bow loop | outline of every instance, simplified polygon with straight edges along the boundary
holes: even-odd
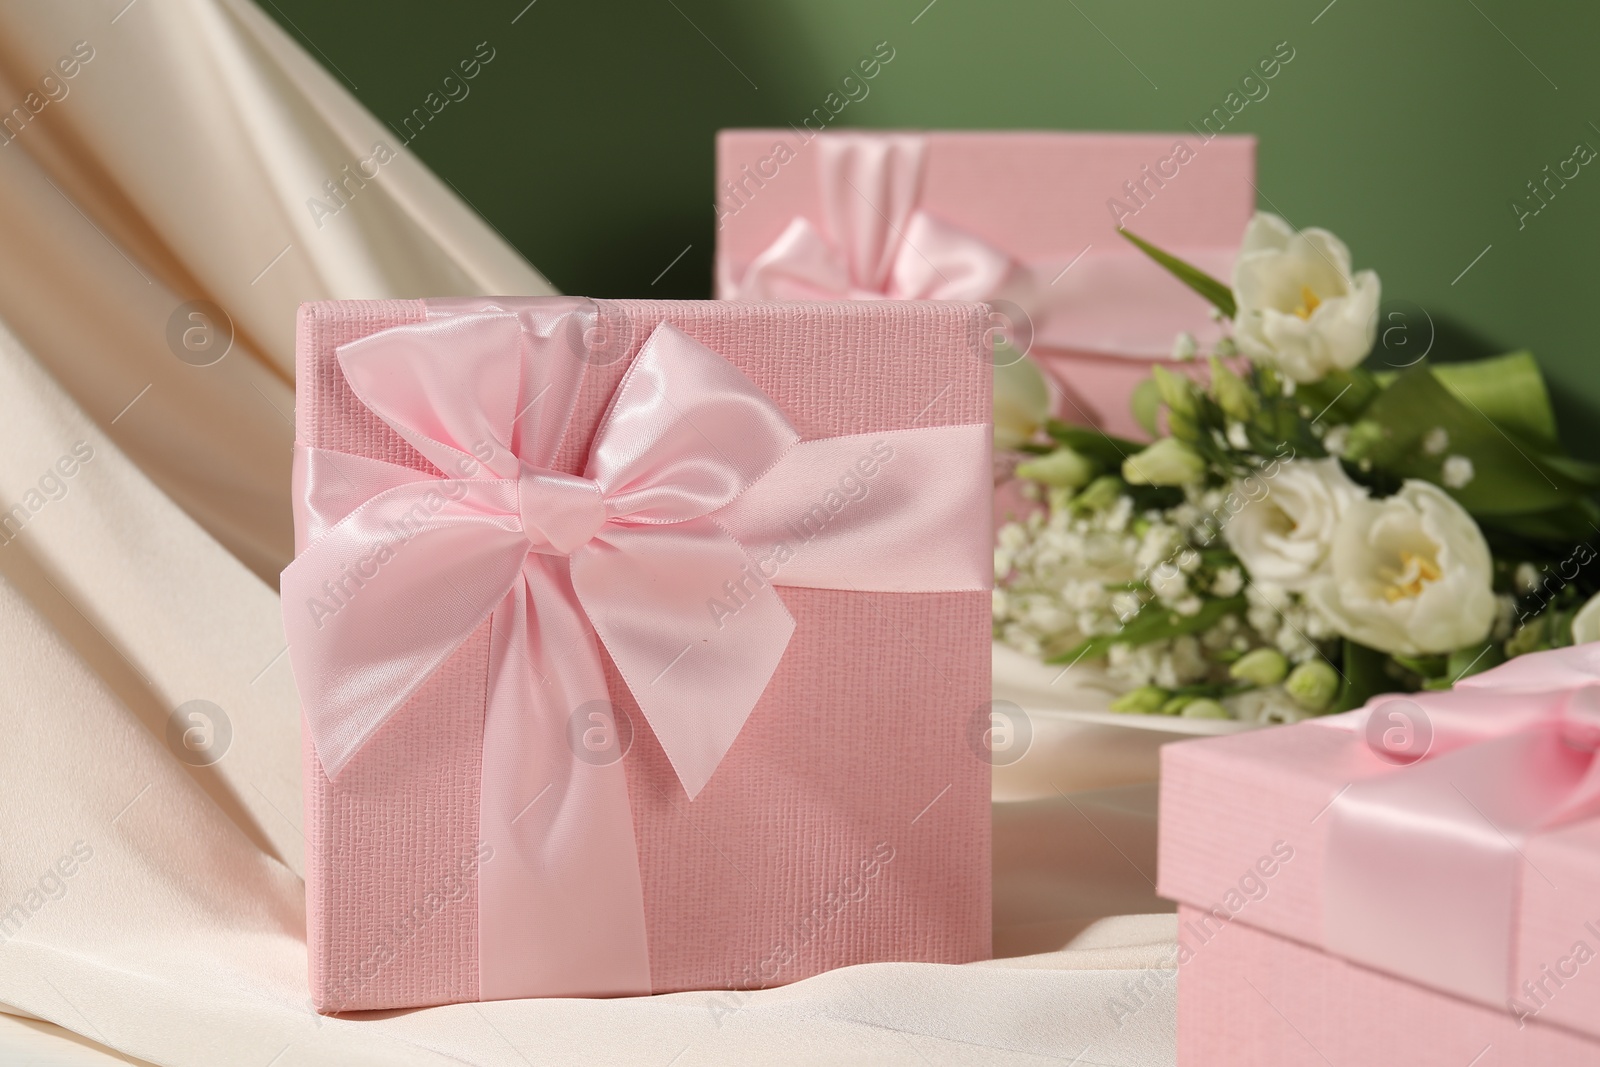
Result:
[[[586,475],[601,486],[609,517],[637,524],[671,524],[705,516],[727,505],[775,464],[800,438],[781,410],[738,369],[680,331],[664,324],[651,335],[619,386],[591,450]]]
[[[521,467],[511,449],[512,425],[518,409],[523,344],[521,324],[513,314],[486,314],[435,319],[375,334],[341,346],[336,354],[345,376],[357,398],[449,477],[516,478]]]
[[[822,209],[835,246],[839,249],[850,288],[879,293],[886,293],[905,240],[905,230],[920,197],[925,153],[925,140],[918,135],[841,133],[818,141]]]

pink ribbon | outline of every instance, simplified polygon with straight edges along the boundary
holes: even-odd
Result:
[[[752,262],[729,297],[745,301],[784,301],[896,299],[984,301],[1021,282],[1027,272],[1007,254],[917,208],[925,150],[923,138],[913,135],[835,135],[817,140],[822,207],[830,237],[805,216],[796,216],[772,245]]]
[[[741,271],[727,265],[717,284],[721,298],[744,301],[928,299],[996,302],[1001,317],[1027,319],[1001,323],[1024,350],[1031,341],[1045,349],[1122,358],[1167,359],[1177,332],[1215,333],[1202,304],[1108,227],[1100,236],[1085,234],[1086,245],[1026,262],[922,208],[928,147],[920,134],[840,132],[813,139],[822,226],[803,215],[794,217],[777,238]],[[1221,277],[1229,274],[1236,249],[1216,247],[1171,247],[1171,251]],[[1081,386],[1073,374],[1052,367],[1068,393]],[[1045,351],[1047,368],[1055,360]]]
[[[1530,874],[1524,846],[1537,833],[1600,813],[1600,645],[1584,645],[1524,656],[1461,682],[1453,691],[1384,697],[1328,725],[1363,731],[1379,753],[1390,737],[1399,748],[1427,745],[1412,765],[1349,785],[1329,807],[1324,870],[1323,930],[1325,948],[1338,955],[1477,1001],[1500,1007],[1512,993],[1520,887]]]
[[[441,472],[436,474],[342,453],[300,447],[296,453],[297,519],[303,550],[281,576],[286,630],[312,743],[332,778],[484,620],[492,620],[479,830],[496,858],[480,869],[480,997],[487,999],[563,994],[616,995],[650,992],[647,930],[625,777],[621,764],[582,758],[590,733],[613,728],[600,644],[626,682],[691,800],[705,787],[761,696],[795,628],[775,585],[908,592],[987,588],[991,564],[983,514],[989,491],[988,426],[951,426],[803,442],[778,406],[730,363],[666,323],[656,327],[617,387],[580,476],[555,469],[603,310],[589,300],[549,299],[431,302],[426,322],[386,330],[338,348],[338,359],[353,393]]]

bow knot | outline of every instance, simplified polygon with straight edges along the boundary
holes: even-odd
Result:
[[[593,480],[524,464],[518,480],[518,506],[523,530],[534,553],[566,556],[591,541],[609,519],[601,487]]]

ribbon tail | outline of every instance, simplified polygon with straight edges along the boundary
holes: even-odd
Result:
[[[480,998],[486,1000],[549,996],[619,996],[651,993],[648,941],[635,837],[623,764],[632,730],[609,700],[600,654],[572,594],[564,559],[535,555],[524,564],[524,578],[494,612],[483,750],[479,833],[491,851],[479,871]]]
[[[781,660],[794,629],[794,621],[761,570],[739,545],[710,519],[700,518],[670,525],[610,527],[572,557],[572,579],[578,597],[691,799],[699,794],[739,734]]]

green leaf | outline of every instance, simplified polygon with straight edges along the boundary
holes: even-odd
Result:
[[[1386,657],[1384,653],[1347,639],[1343,642],[1342,663],[1342,685],[1330,712],[1346,711],[1362,706],[1372,697],[1394,688],[1394,683],[1385,669]]]
[[[1545,511],[1508,516],[1483,516],[1479,522],[1496,557],[1541,555],[1553,545],[1558,549],[1557,559],[1562,558],[1576,545],[1588,541],[1600,527],[1600,506],[1587,497],[1581,497],[1566,505]]]
[[[1452,685],[1464,678],[1482,672],[1505,662],[1505,655],[1500,642],[1489,642],[1482,646],[1469,646],[1451,653],[1449,657],[1446,675]]]
[[[1396,663],[1421,677],[1428,678],[1438,677],[1444,674],[1448,665],[1448,658],[1442,654],[1419,656],[1406,656],[1395,653],[1392,657]]]
[[[1372,374],[1360,368],[1331,371],[1318,381],[1299,384],[1295,396],[1296,401],[1312,410],[1311,417],[1331,424],[1354,421],[1381,391],[1381,387]]]
[[[1067,446],[1111,470],[1119,469],[1124,459],[1141,451],[1145,446],[1139,443],[1107,434],[1097,429],[1076,426],[1052,418],[1047,424],[1047,432],[1052,439]]]
[[[1071,663],[1082,657],[1098,657],[1106,655],[1114,644],[1137,646],[1186,634],[1198,633],[1208,629],[1227,615],[1243,612],[1246,607],[1245,597],[1241,596],[1206,601],[1195,615],[1183,616],[1156,601],[1148,603],[1116,633],[1095,636],[1045,661],[1052,663]]]
[[[1402,478],[1417,478],[1440,484],[1442,463],[1447,455],[1461,455],[1472,461],[1474,478],[1458,490],[1444,487],[1470,512],[1478,516],[1503,516],[1542,512],[1567,507],[1600,485],[1600,466],[1550,454],[1533,441],[1492,421],[1483,413],[1468,406],[1440,381],[1431,368],[1419,365],[1404,372],[1370,404],[1362,420],[1376,427],[1362,454],[1377,468]],[[1449,443],[1443,455],[1428,455],[1423,448],[1424,438],[1437,427],[1448,433]]]
[[[1230,319],[1236,316],[1237,309],[1233,294],[1229,286],[1200,269],[1154,246],[1125,229],[1119,229],[1119,233],[1185,284],[1219,309],[1222,314]]]
[[[1558,448],[1556,420],[1544,380],[1533,354],[1524,350],[1496,357],[1467,362],[1432,365],[1433,374],[1454,395],[1504,429],[1546,449]]]
[[[1130,408],[1137,423],[1152,439],[1160,435],[1157,419],[1161,402],[1160,392],[1154,378],[1144,378],[1136,386],[1130,398]]]

